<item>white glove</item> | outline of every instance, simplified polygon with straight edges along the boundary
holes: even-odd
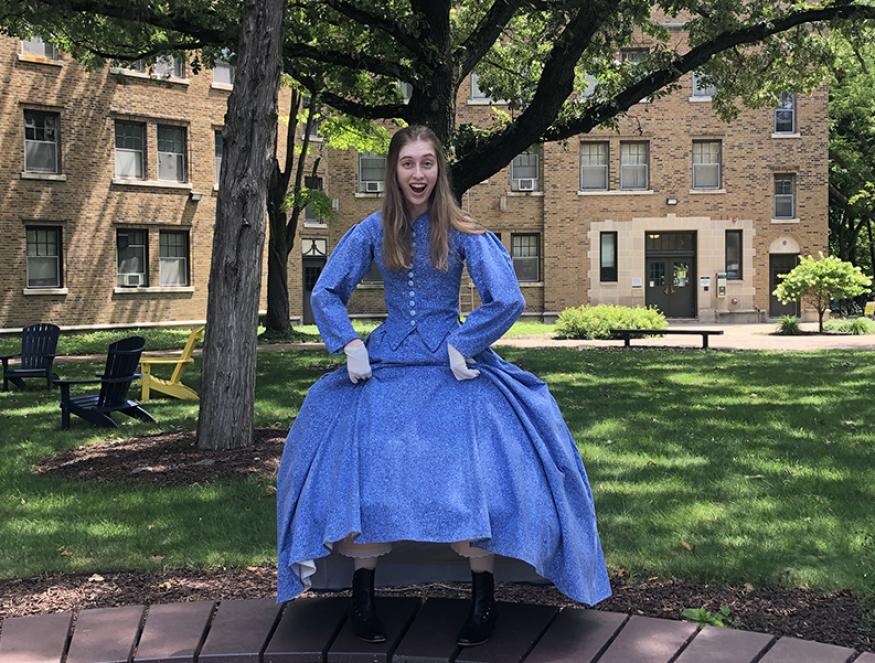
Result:
[[[348,343],[344,348],[344,352],[347,357],[347,369],[350,380],[354,384],[361,380],[366,380],[372,376],[372,372],[369,360],[369,355],[366,347],[361,340],[357,339]]]
[[[448,343],[447,345],[450,367],[456,379],[460,381],[472,379],[480,376],[480,370],[468,368],[466,359],[455,347]]]

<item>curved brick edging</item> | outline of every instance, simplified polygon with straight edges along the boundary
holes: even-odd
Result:
[[[309,598],[278,606],[269,600],[208,601],[99,609],[7,619],[0,626],[0,663],[284,663],[288,662],[499,663],[670,663],[875,663],[875,655],[832,645],[744,631],[703,627],[687,622],[583,609],[500,603],[501,616],[493,638],[485,645],[466,649],[455,646],[455,635],[468,609],[468,601],[450,599],[381,598],[380,609],[387,630],[388,642],[370,645],[357,640],[345,623],[348,598]]]

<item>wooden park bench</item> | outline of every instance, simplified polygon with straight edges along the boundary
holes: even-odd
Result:
[[[624,340],[624,347],[631,347],[630,341],[633,336],[637,338],[650,335],[666,335],[670,334],[679,335],[700,335],[702,338],[702,349],[709,349],[709,337],[723,334],[723,330],[704,330],[682,329],[663,329],[659,330],[641,329],[610,329],[613,336]]]
[[[753,632],[699,626],[695,623],[593,610],[508,603],[498,603],[499,617],[494,635],[484,646],[457,648],[454,638],[467,613],[469,601],[457,599],[380,598],[380,611],[388,635],[385,643],[370,644],[356,639],[345,620],[349,598],[322,598],[299,599],[279,607],[270,599],[211,601],[80,610],[74,623],[72,612],[5,619],[0,630],[0,663],[271,663],[520,663],[668,663],[781,663],[875,663],[875,655],[837,646]]]

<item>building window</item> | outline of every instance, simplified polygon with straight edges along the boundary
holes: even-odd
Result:
[[[360,192],[373,193],[379,193],[383,191],[386,171],[386,157],[381,155],[369,152],[364,152],[359,155],[359,168],[358,189]]]
[[[28,288],[62,288],[61,227],[26,226],[26,282]]]
[[[617,246],[617,232],[600,232],[600,281],[605,282],[616,282],[618,278],[617,259],[618,255]]]
[[[373,261],[369,270],[364,276],[362,280],[365,283],[383,283],[383,277],[381,272],[376,262],[377,261]]]
[[[796,94],[788,92],[782,92],[779,97],[779,102],[774,111],[775,117],[775,125],[774,129],[775,133],[789,133],[791,134],[796,132]]]
[[[145,124],[139,123],[115,121],[115,149],[116,177],[123,179],[145,179]]]
[[[118,68],[125,71],[129,71],[141,73],[146,73],[147,66],[142,58],[137,60],[129,61],[120,61],[117,65]]]
[[[402,103],[406,105],[409,103],[413,93],[413,87],[411,83],[407,82],[399,81],[398,84],[398,88],[402,98]]]
[[[189,286],[189,236],[187,231],[168,231],[160,230],[159,235],[159,278],[160,286],[174,287]]]
[[[21,41],[22,54],[54,60],[59,59],[59,50],[52,42],[46,41],[40,35],[35,35],[30,39]]]
[[[25,171],[32,172],[59,173],[59,113],[30,110],[24,110],[25,142]]]
[[[692,77],[692,97],[711,98],[716,94],[716,86],[712,84],[705,84],[703,80],[703,73],[694,70]]]
[[[540,280],[540,234],[511,234],[511,257],[517,277],[520,282],[536,282]]]
[[[721,141],[693,141],[692,150],[693,157],[692,174],[692,189],[721,189]]]
[[[214,63],[213,76],[213,83],[221,85],[232,86],[234,81],[236,70],[236,66],[228,62],[231,56],[229,52],[223,57],[216,59]]]
[[[491,103],[493,101],[492,97],[485,94],[479,87],[479,76],[476,71],[472,71],[470,78],[471,84],[471,92],[470,99],[482,102],[487,102]]]
[[[512,191],[540,191],[539,171],[540,151],[539,146],[533,146],[522,153],[518,155],[512,160],[510,168],[511,186]]]
[[[323,224],[323,220],[322,218],[312,204],[305,206],[304,213],[304,219],[306,224]],[[314,191],[323,191],[323,178],[316,176],[309,176],[305,178],[304,183],[307,189]]]
[[[795,174],[776,174],[774,177],[774,187],[775,195],[774,208],[775,218],[781,219],[790,218],[795,218],[796,212],[795,198],[796,180]]]
[[[620,50],[620,62],[625,63],[640,64],[646,62],[649,56],[649,50],[646,48],[629,48]]]
[[[143,230],[118,229],[117,233],[118,285],[122,287],[139,287],[148,285],[148,251],[147,232]]]
[[[583,142],[581,146],[581,190],[585,191],[594,190],[608,190],[609,174],[609,150],[607,142]]]
[[[223,132],[220,128],[214,131],[215,153],[215,183],[217,187],[220,181],[223,152]]]
[[[620,144],[621,152],[620,187],[623,190],[647,190],[649,185],[649,178],[648,167],[649,155],[648,142],[623,142]]]
[[[163,125],[158,124],[157,129],[158,161],[158,179],[168,181],[187,182],[186,168],[186,131],[185,127]]]
[[[186,70],[184,58],[178,56],[168,55],[158,57],[152,68],[152,74],[157,77],[164,78],[185,78]]]
[[[737,280],[742,279],[742,230],[726,230],[725,235],[725,268],[727,279],[733,279]]]

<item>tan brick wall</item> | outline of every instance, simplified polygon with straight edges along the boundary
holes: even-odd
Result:
[[[7,157],[0,161],[0,231],[6,239],[0,262],[0,328],[15,328],[36,320],[55,320],[66,326],[202,320],[205,315],[210,250],[216,203],[213,130],[222,127],[228,92],[211,87],[211,72],[205,71],[181,84],[110,73],[108,69],[89,72],[65,56],[61,66],[20,62],[18,40],[0,37],[0,82],[6,92],[0,99],[0,146]],[[541,233],[542,281],[523,285],[528,314],[553,316],[565,307],[590,302],[636,303],[644,298],[630,287],[633,277],[644,277],[643,232],[682,228],[698,232],[697,274],[712,275],[723,268],[723,232],[727,227],[744,229],[744,279],[730,284],[727,301],[699,291],[699,313],[705,320],[717,310],[768,308],[768,259],[770,245],[779,240],[797,244],[804,255],[827,249],[827,87],[797,99],[798,137],[772,138],[772,110],[745,110],[729,125],[717,119],[708,102],[690,102],[691,84],[688,76],[673,95],[634,107],[614,130],[598,130],[587,136],[543,146],[540,193],[511,193],[509,167],[466,192],[461,204],[479,221],[500,235],[509,250],[513,233]],[[188,188],[146,187],[114,184],[114,119],[142,120],[147,126],[147,165],[150,180],[157,177],[157,123],[179,124],[187,127],[190,189],[204,193],[200,202],[191,201]],[[348,228],[381,206],[380,195],[357,193],[357,154],[326,150],[318,168],[326,193],[337,202],[336,218],[318,226],[299,222],[296,243],[289,260],[290,310],[294,319],[303,314],[301,240],[325,239],[330,252]],[[150,284],[158,283],[158,229],[190,229],[191,288],[171,291],[156,288],[123,290],[116,287],[116,229],[122,226],[149,229]],[[65,293],[25,295],[25,224],[52,223],[63,227]],[[61,116],[61,162],[66,181],[23,179],[23,108],[56,110]],[[693,139],[721,140],[723,190],[707,194],[691,192],[691,149]],[[648,140],[650,152],[650,190],[645,193],[619,192],[619,144],[625,140]],[[609,141],[611,192],[580,194],[580,141]],[[798,223],[774,223],[772,217],[774,173],[796,172]],[[616,286],[598,283],[598,230],[610,228],[619,232],[621,280]],[[457,122],[493,123],[497,117],[489,105],[468,103],[469,82],[458,89]],[[349,305],[352,315],[383,314],[382,288],[373,285],[357,289]],[[465,280],[459,297],[463,312],[478,302]],[[287,123],[279,123],[279,158],[283,156]],[[280,113],[288,113],[288,93],[281,94]]]

